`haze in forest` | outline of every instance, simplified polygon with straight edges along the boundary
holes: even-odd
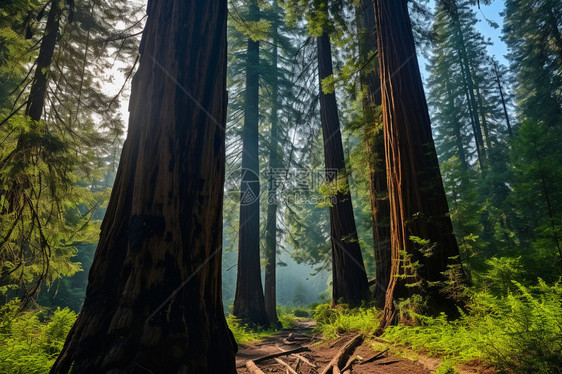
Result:
[[[467,364],[475,371],[557,373],[562,364],[562,2],[555,0],[315,0],[149,0],[145,1],[5,0],[0,9],[0,372],[60,373],[139,372],[258,373],[263,371],[336,372],[387,365],[391,374],[414,370],[409,354],[438,356],[437,372],[456,372]],[[259,347],[281,351],[264,356]]]

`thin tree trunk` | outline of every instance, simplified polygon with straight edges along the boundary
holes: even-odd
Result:
[[[333,303],[343,302],[354,306],[360,305],[368,296],[368,282],[357,234],[350,192],[339,192],[332,198],[330,210],[330,224],[332,251]],[[317,39],[318,53],[318,65],[320,85],[320,104],[322,129],[324,142],[324,152],[326,172],[326,178],[328,182],[335,182],[342,172],[346,183],[347,179],[341,133],[335,93],[324,93],[322,87],[322,80],[333,74],[330,38],[325,32]]]
[[[482,128],[484,132],[485,142],[487,148],[488,156],[492,149],[491,135],[486,116],[483,99],[478,85],[475,85],[475,88],[479,111],[481,120]]]
[[[242,152],[242,176],[240,210],[237,282],[232,314],[241,319],[246,323],[258,325],[267,325],[268,323],[261,277],[260,264],[259,235],[260,227],[260,203],[259,199],[260,193],[258,141],[259,109],[259,42],[248,38],[246,74],[246,86],[244,124],[242,138],[243,145]],[[254,22],[259,20],[259,8],[256,0],[250,2],[249,19]]]
[[[466,185],[468,182],[468,164],[466,156],[466,152],[463,145],[461,129],[461,125],[460,121],[456,121],[452,124],[455,137],[455,142],[457,150],[457,155],[459,159],[461,166],[461,174],[462,172],[461,183]],[[448,106],[451,113],[455,113],[455,98],[452,93],[451,86],[449,82],[447,82]]]
[[[265,277],[265,308],[270,323],[274,325],[279,325],[276,307],[276,267],[277,245],[277,212],[278,206],[276,185],[275,180],[270,178],[274,182],[269,185],[266,231],[266,254]],[[271,129],[269,155],[269,164],[271,173],[270,177],[275,175],[275,171],[280,168],[279,157],[279,130],[278,126],[279,92],[278,53],[278,27],[279,29],[277,14],[280,10],[276,1],[273,2],[273,11],[276,12],[272,27],[273,38],[272,39],[273,48],[272,55],[272,87],[271,100],[272,104],[271,111]]]
[[[36,68],[25,112],[25,114],[35,121],[39,121],[43,112],[47,88],[49,71],[56,46],[60,25],[60,19],[62,15],[63,7],[63,2],[59,0],[52,0],[49,12],[44,34],[36,64]]]
[[[236,373],[235,358],[236,345],[224,318],[221,296],[222,208],[225,157],[226,87],[226,0],[149,0],[147,8],[148,17],[140,48],[140,64],[132,84],[129,128],[109,205],[102,226],[100,239],[90,273],[85,303],[52,369],[51,373],[117,373]]]
[[[509,116],[507,108],[506,101],[504,97],[503,91],[501,83],[501,78],[499,70],[496,62],[494,61],[493,61],[495,76],[496,74],[496,81],[500,95],[501,100],[505,118],[509,136],[513,138],[513,133]]]
[[[418,65],[406,0],[375,0],[375,11],[381,80],[386,157],[391,217],[391,240],[392,262],[391,275],[381,327],[384,328],[395,320],[395,299],[416,293],[428,296],[428,305],[433,312],[454,310],[454,303],[442,295],[439,288],[428,283],[444,281],[442,272],[446,271],[451,257],[460,255],[448,213],[448,208],[431,131],[429,115]],[[430,256],[424,256],[409,238],[413,235],[429,240],[435,245]],[[415,281],[425,280],[424,288],[406,287],[409,277]],[[421,266],[416,270],[412,265],[418,261]]]
[[[391,262],[390,251],[390,213],[387,188],[384,140],[381,117],[375,117],[377,109],[381,104],[381,87],[378,66],[376,57],[371,65],[360,72],[361,85],[366,88],[366,94],[363,98],[363,110],[366,118],[369,122],[365,139],[368,158],[369,180],[369,187],[371,206],[371,215],[374,246],[375,273],[376,279],[374,297],[376,307],[380,308],[384,307],[386,291],[389,282]],[[365,56],[370,55],[374,56],[377,50],[374,11],[372,0],[361,0],[359,21],[364,33],[364,39],[360,44],[361,54]]]

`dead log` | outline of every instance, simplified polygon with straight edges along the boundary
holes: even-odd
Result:
[[[289,364],[282,360],[276,357],[275,360],[275,361],[284,366],[285,366],[289,373],[290,372],[292,374],[298,374]]]
[[[307,347],[300,347],[295,349],[287,351],[272,354],[260,357],[253,360],[251,360],[255,363],[261,362],[266,360],[271,359],[278,357],[292,354],[302,352],[309,351],[311,350]]]
[[[295,357],[301,361],[307,364],[313,368],[316,368],[317,366],[317,365],[311,362],[305,357],[297,353],[292,353],[291,355]],[[285,352],[287,351],[277,345],[276,347],[277,347],[280,351]]]
[[[250,373],[251,374],[265,374],[262,370],[258,368],[254,361],[250,360],[246,362],[246,367]]]
[[[362,334],[358,334],[345,344],[340,350],[322,371],[321,374],[331,374],[329,373],[339,374],[340,370],[339,368],[344,366],[346,362],[353,352],[356,347],[362,343],[364,338]]]
[[[354,357],[349,359],[346,365],[341,369],[341,373],[344,374],[347,372],[350,372],[351,370],[352,365],[357,361],[360,361],[362,358],[360,356],[356,356]]]

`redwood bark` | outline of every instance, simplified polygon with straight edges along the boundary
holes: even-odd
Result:
[[[237,283],[232,314],[247,323],[257,325],[267,325],[268,323],[261,277],[260,264],[259,236],[260,232],[260,204],[259,197],[260,193],[258,137],[259,113],[259,42],[248,38],[246,76],[245,109],[242,139],[242,175],[239,229]],[[259,10],[257,1],[253,0],[250,4],[249,11],[249,21],[259,21]]]
[[[390,247],[390,212],[388,198],[388,192],[386,172],[384,140],[382,129],[382,118],[376,114],[381,104],[381,87],[377,59],[375,58],[372,63],[361,70],[360,77],[362,86],[366,87],[366,94],[363,98],[363,111],[368,122],[365,139],[368,159],[370,200],[371,204],[371,213],[374,248],[375,272],[376,280],[374,294],[375,306],[380,309],[384,308],[386,291],[389,282],[391,262]],[[373,55],[377,52],[377,45],[373,4],[371,0],[361,0],[360,16],[359,20],[364,33],[364,39],[360,42],[362,56]]]
[[[50,373],[95,373],[236,373],[235,360],[236,345],[225,321],[221,298],[222,207],[225,156],[224,129],[226,118],[226,0],[149,0],[147,8],[148,17],[140,48],[140,64],[132,84],[129,129],[89,279],[86,301]]]
[[[423,279],[427,282],[444,281],[442,273],[450,262],[449,257],[458,256],[459,252],[448,213],[448,208],[431,131],[430,121],[417,60],[406,0],[375,0],[375,9],[382,95],[385,143],[387,152],[386,159],[391,216],[391,236],[392,268],[381,327],[387,327],[394,320],[394,302],[397,298],[406,297],[416,293],[428,296],[428,304],[433,312],[454,310],[454,303],[439,292],[441,288],[426,283],[423,288],[407,287],[404,275]],[[424,256],[409,238],[413,235],[427,239],[436,245],[431,256]],[[422,266],[415,272],[406,266],[417,261]],[[405,251],[410,257],[401,256],[401,251]]]
[[[341,300],[345,303],[355,306],[360,305],[362,300],[368,299],[368,282],[361,251],[359,245],[352,205],[351,197],[349,190],[345,192],[338,192],[332,199],[332,205],[330,209],[330,225],[332,249],[332,276],[333,298],[332,302],[336,303]],[[331,182],[337,178],[336,174],[344,173],[346,182],[345,162],[335,93],[325,94],[322,89],[322,79],[331,76],[333,72],[330,39],[326,32],[321,36],[317,38],[318,54],[318,65],[320,84],[320,103],[322,130],[324,142],[324,152],[327,182]]]

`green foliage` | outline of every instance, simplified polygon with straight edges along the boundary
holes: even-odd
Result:
[[[108,71],[118,64],[129,79],[132,74],[133,55],[138,53],[138,39],[135,33],[140,26],[138,5],[118,0],[109,5],[83,1],[61,2],[63,12],[53,57],[48,61],[37,62],[37,53],[42,46],[46,15],[50,11],[49,2],[9,0],[0,7],[0,148],[0,291],[3,297],[21,296],[24,304],[37,296],[44,284],[47,288],[82,270],[75,258],[79,245],[97,242],[101,217],[95,213],[108,198],[111,183],[109,170],[114,169],[123,133],[123,122],[118,112],[117,100],[123,89],[112,98],[100,82],[111,81],[113,77]],[[32,80],[38,68],[47,73],[46,96],[34,91]],[[39,121],[32,121],[23,112],[30,102],[41,107],[43,115]]]
[[[521,258],[512,258],[504,257],[498,258],[494,257],[485,261],[488,268],[479,278],[479,282],[480,288],[487,291],[496,296],[506,295],[514,287],[512,281],[514,279],[522,279],[524,274],[524,268],[521,262]]]
[[[278,330],[274,328],[270,328],[266,329],[262,328],[253,328],[242,323],[241,320],[229,314],[226,319],[229,327],[233,334],[237,344],[246,344],[261,340],[278,332]],[[297,324],[296,323],[295,317],[286,313],[278,313],[278,317],[284,329],[292,327]]]
[[[278,309],[278,318],[284,328],[291,328],[297,325],[297,316],[293,314],[289,313],[281,313]]]
[[[62,348],[68,333],[76,318],[76,314],[70,310],[57,308],[54,312],[42,311],[28,311],[20,312],[19,307],[19,301],[14,299],[0,308],[0,372],[10,374],[45,373],[49,371],[56,357]]]
[[[537,287],[525,287],[512,280],[512,292],[500,297],[486,292],[478,292],[473,295],[467,311],[457,320],[451,321],[443,314],[437,317],[416,316],[421,323],[416,326],[406,326],[402,325],[390,327],[382,337],[398,345],[408,345],[414,349],[425,350],[457,363],[478,359],[493,365],[498,369],[512,370],[520,373],[537,372],[555,372],[562,364],[562,285],[558,283],[550,287],[540,279]]]
[[[343,304],[333,308],[328,304],[319,304],[314,311],[314,318],[317,324],[316,329],[323,334],[326,339],[333,339],[349,331],[355,331],[367,334],[373,333],[378,325],[380,313],[376,308],[372,308],[364,307],[351,309]]]
[[[95,211],[110,194],[105,188],[93,192],[94,181],[86,176],[80,166],[94,161],[93,157],[88,157],[86,152],[81,160],[77,158],[71,134],[59,132],[46,122],[35,122],[20,116],[14,116],[0,132],[5,142],[0,150],[0,180],[4,188],[0,188],[0,271],[0,293],[25,288],[29,290],[26,296],[35,296],[44,281],[48,287],[63,276],[71,276],[81,270],[80,264],[71,260],[77,253],[75,244],[80,242],[91,243],[96,242],[100,222],[92,220]],[[79,186],[78,181],[84,182],[88,187]],[[97,170],[92,176],[101,176]]]

